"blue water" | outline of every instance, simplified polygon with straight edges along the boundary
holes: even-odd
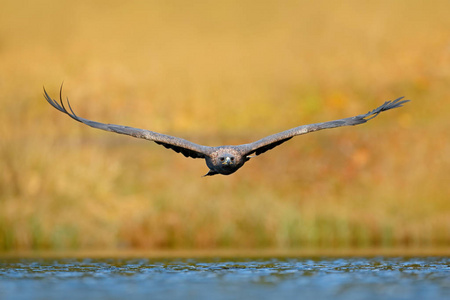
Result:
[[[178,299],[347,299],[450,299],[450,258],[435,257],[427,258],[383,258],[352,258],[294,259],[290,258],[274,259],[157,259],[0,259],[0,299]]]

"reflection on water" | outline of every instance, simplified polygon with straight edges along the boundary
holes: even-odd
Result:
[[[237,259],[233,260],[209,259],[169,259],[165,260],[139,259],[0,259],[0,299],[122,299],[129,297],[136,299],[250,299],[260,298],[281,299],[305,298],[310,299],[445,299],[450,293],[450,258],[435,257],[406,259],[396,258],[290,259]]]

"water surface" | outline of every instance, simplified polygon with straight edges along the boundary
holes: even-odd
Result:
[[[133,299],[301,299],[446,299],[450,293],[450,257],[412,258],[379,258],[327,258],[313,259],[305,258],[257,259],[245,258],[229,259],[223,260],[219,258],[197,259],[32,259],[0,259],[0,299]]]

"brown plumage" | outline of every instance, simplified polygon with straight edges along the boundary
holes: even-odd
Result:
[[[75,120],[91,127],[121,134],[129,135],[138,138],[147,139],[183,155],[187,157],[205,159],[209,172],[204,176],[209,176],[218,174],[227,175],[234,173],[240,168],[251,158],[259,155],[289,140],[295,136],[324,129],[346,126],[362,124],[377,116],[381,112],[399,107],[410,100],[405,100],[401,97],[393,101],[388,101],[377,108],[365,114],[328,122],[304,125],[271,135],[252,143],[240,145],[235,145],[212,147],[200,145],[191,142],[184,139],[147,130],[119,125],[101,123],[82,118],[76,115],[72,109],[68,100],[67,103],[69,110],[67,110],[63,102],[62,95],[62,87],[61,85],[59,102],[51,98],[44,88],[44,94],[45,98],[53,107],[69,116]]]

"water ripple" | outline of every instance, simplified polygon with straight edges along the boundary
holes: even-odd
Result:
[[[445,299],[450,293],[450,258],[441,257],[404,259],[398,258],[356,258],[334,259],[240,259],[232,260],[210,259],[199,260],[189,259],[169,259],[163,260],[141,259],[0,259],[0,299],[82,299],[86,298],[105,299],[122,299],[129,297],[136,299],[253,299],[313,298],[317,300],[324,299]]]

